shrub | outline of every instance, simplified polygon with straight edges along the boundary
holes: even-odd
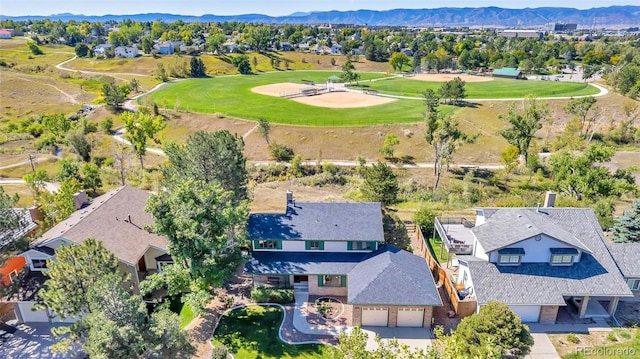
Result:
[[[275,303],[286,304],[291,303],[295,301],[294,297],[294,293],[293,289],[283,288],[272,288],[261,286],[252,289],[251,296],[254,301],[258,303]]]
[[[575,334],[571,333],[569,334],[568,334],[566,339],[571,343],[576,344],[577,344],[581,341],[580,340]]]
[[[272,157],[274,159],[277,161],[290,161],[293,157],[294,153],[292,149],[286,146],[276,143],[274,143],[269,146],[269,150]]]
[[[112,130],[113,124],[113,119],[110,117],[108,117],[104,119],[100,124],[101,129],[106,133],[110,134]]]
[[[417,210],[414,215],[414,219],[415,223],[419,226],[424,235],[426,232],[427,234],[432,232],[434,227],[435,218],[437,215],[437,213],[427,208],[424,207]]]
[[[608,341],[617,342],[618,340],[614,332],[609,332],[607,336],[607,339]]]
[[[228,348],[224,345],[221,344],[212,348],[212,359],[227,359],[229,352]]]

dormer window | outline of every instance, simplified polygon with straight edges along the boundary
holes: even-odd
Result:
[[[520,264],[525,253],[523,248],[506,248],[498,250],[498,265],[518,265]]]
[[[551,255],[550,262],[551,265],[560,266],[565,266],[574,264],[575,257],[577,257],[579,253],[575,248],[550,248]]]

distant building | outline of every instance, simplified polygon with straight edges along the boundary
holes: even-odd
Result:
[[[492,77],[504,78],[517,79],[523,79],[525,78],[523,73],[519,69],[515,68],[511,68],[505,67],[506,68],[494,69],[492,73]]]
[[[7,29],[0,29],[0,39],[11,39],[13,36],[13,30]]]
[[[564,23],[556,23],[554,26],[553,31],[556,32],[569,32],[576,31],[577,29],[577,24],[573,23],[568,23],[570,24]]]
[[[534,30],[509,29],[508,29],[498,31],[498,36],[502,36],[506,38],[532,38],[543,39],[544,33],[540,31]]]
[[[135,47],[121,46],[119,46],[115,48],[115,57],[126,58],[134,58],[138,56],[138,49]]]
[[[99,44],[93,48],[93,51],[95,55],[99,55],[106,56],[106,53],[112,49],[110,48],[114,47],[110,44]]]

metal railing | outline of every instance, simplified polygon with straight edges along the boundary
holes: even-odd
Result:
[[[452,224],[468,226],[471,222],[462,217],[436,217],[434,223],[436,231],[441,239],[444,246],[448,252],[454,253],[459,255],[463,255],[472,254],[473,250],[473,244],[461,243],[456,242],[455,240],[448,235],[446,230],[443,225]]]

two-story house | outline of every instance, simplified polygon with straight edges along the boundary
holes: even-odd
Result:
[[[554,208],[555,193],[548,193],[544,207],[530,208],[480,208],[476,210],[475,226],[461,226],[460,231],[468,231],[473,239],[471,255],[457,255],[459,266],[457,281],[462,287],[464,295],[470,295],[478,301],[478,309],[490,301],[504,302],[526,322],[555,323],[560,311],[577,318],[607,318],[614,315],[620,298],[633,296],[607,247],[607,242],[592,208]]]
[[[403,327],[430,327],[433,306],[442,306],[441,300],[428,266],[424,259],[390,245],[384,245],[381,208],[379,203],[343,203],[295,202],[292,192],[287,192],[286,213],[268,214],[251,214],[248,224],[248,234],[252,244],[251,260],[245,265],[245,272],[252,274],[254,286],[295,287],[299,290],[308,291],[309,295],[344,297],[353,308],[352,325]]]
[[[38,301],[37,293],[46,279],[47,260],[55,258],[56,250],[62,246],[80,244],[88,238],[94,238],[102,242],[105,248],[116,256],[120,270],[129,275],[129,286],[134,293],[139,293],[139,284],[146,276],[162,270],[162,266],[173,263],[172,258],[167,254],[167,238],[147,232],[144,226],[153,223],[152,215],[144,211],[150,192],[128,186],[124,186],[111,191],[88,202],[82,192],[74,197],[78,210],[65,220],[50,229],[32,243],[31,248],[22,254],[30,271],[18,293],[5,300],[13,303],[18,318],[24,322],[38,322],[61,321],[47,310],[34,310],[34,304]]]
[[[122,58],[133,58],[137,57],[139,53],[137,47],[133,46],[118,46],[117,48],[116,46],[114,53],[115,53],[115,57]]]
[[[610,243],[609,248],[610,252],[619,268],[630,289],[636,297],[640,299],[640,243]]]

